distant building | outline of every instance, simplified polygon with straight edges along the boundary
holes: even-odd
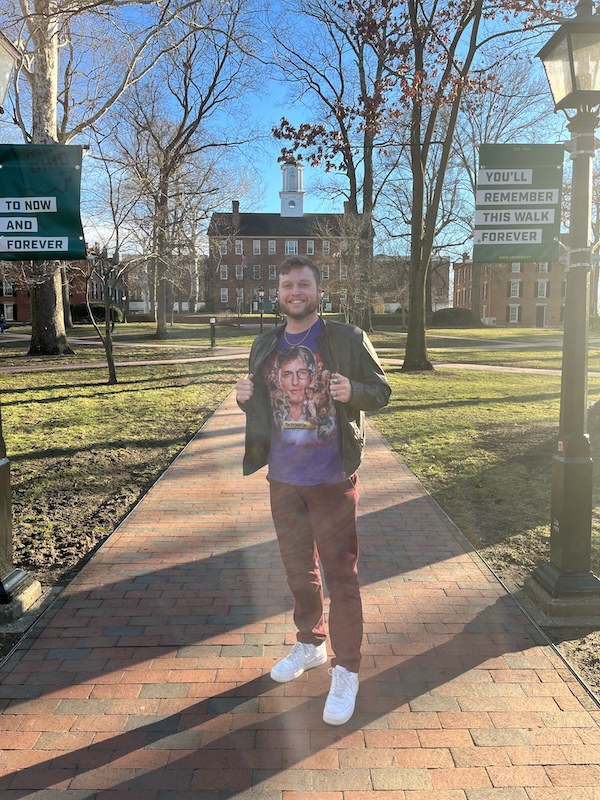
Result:
[[[500,264],[475,264],[465,258],[453,265],[454,277],[454,307],[470,309],[485,325],[535,327],[554,327],[562,325],[564,316],[565,290],[566,282],[564,265],[560,262],[512,262]]]
[[[258,305],[259,291],[263,291],[265,300],[274,302],[276,298],[276,273],[278,267],[287,256],[298,255],[308,256],[320,266],[323,275],[324,307],[337,311],[343,299],[346,267],[341,256],[341,238],[346,218],[344,214],[304,214],[303,166],[293,159],[288,159],[282,166],[281,208],[279,213],[240,213],[239,201],[233,201],[231,213],[217,212],[212,215],[208,228],[209,250],[206,279],[206,296],[209,308],[215,311],[250,311]]]

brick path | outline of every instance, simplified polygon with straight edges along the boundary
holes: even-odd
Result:
[[[349,724],[334,729],[320,719],[328,682],[326,668],[315,669],[288,685],[274,684],[267,675],[271,665],[294,640],[290,602],[271,526],[264,472],[246,479],[240,475],[243,419],[231,396],[68,588],[0,672],[0,800],[249,800],[600,800],[600,711],[573,675],[380,436],[371,431],[366,462],[361,472],[361,573],[366,621],[365,652],[357,712]]]

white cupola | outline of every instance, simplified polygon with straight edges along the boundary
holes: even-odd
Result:
[[[295,159],[289,158],[281,165],[282,175],[282,191],[280,192],[281,204],[281,217],[303,217],[303,202],[305,194],[303,190],[303,166],[299,164]]]

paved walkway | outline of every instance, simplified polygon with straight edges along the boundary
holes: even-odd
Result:
[[[0,670],[0,800],[336,800],[600,800],[600,711],[590,696],[378,433],[370,431],[367,461],[361,471],[361,571],[366,623],[364,666],[356,714],[348,724],[334,729],[320,718],[329,678],[323,666],[286,685],[276,684],[267,675],[272,664],[294,640],[290,601],[271,526],[264,472],[246,479],[240,475],[243,418],[231,396],[48,611],[28,639]]]

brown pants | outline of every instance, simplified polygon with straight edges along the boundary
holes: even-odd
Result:
[[[329,628],[331,646],[335,655],[331,665],[338,664],[353,672],[358,672],[361,658],[360,650],[363,630],[362,606],[357,575],[357,565],[359,552],[356,528],[358,494],[356,474],[341,483],[310,486],[295,486],[270,480],[271,510],[288,583],[294,598],[294,619],[298,632],[297,641],[318,645],[326,639],[323,605],[323,587],[319,559],[330,599]]]

